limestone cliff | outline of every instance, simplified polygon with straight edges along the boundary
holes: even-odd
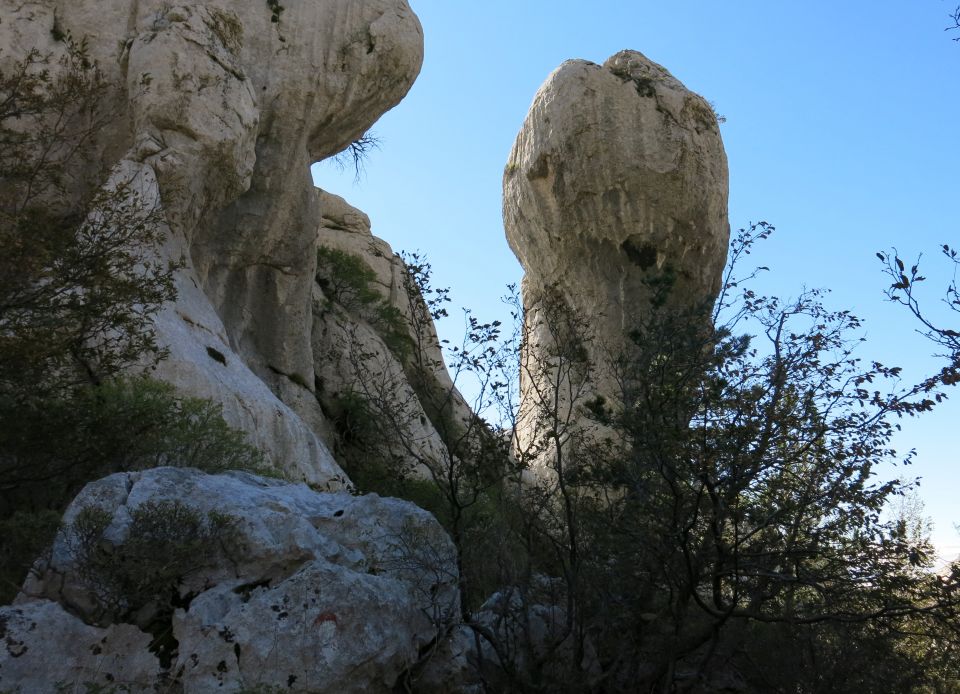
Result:
[[[406,424],[387,453],[441,459],[445,450],[421,394],[443,392],[456,416],[471,417],[444,368],[435,332],[418,294],[407,292],[406,269],[385,243],[372,236],[366,215],[312,185],[309,166],[346,148],[404,96],[418,74],[423,56],[422,30],[406,0],[340,0],[296,2],[224,0],[175,4],[153,0],[0,2],[0,70],[38,49],[55,70],[70,41],[84,42],[110,87],[103,96],[113,120],[68,173],[78,198],[99,186],[122,192],[125,204],[160,215],[165,243],[150,252],[175,266],[177,298],[154,318],[159,344],[167,353],[154,374],[184,392],[222,404],[225,420],[243,432],[291,481],[167,468],[114,475],[88,484],[68,510],[50,555],[40,558],[14,606],[0,607],[0,691],[37,692],[77,686],[135,691],[389,691],[460,614],[456,554],[444,530],[431,515],[407,502],[343,492],[348,480],[330,452],[340,433],[330,418],[340,394],[360,390],[370,377],[383,384]],[[377,303],[391,319],[387,329],[368,312],[324,293],[317,281],[318,249],[340,248],[373,270]]]
[[[222,402],[227,421],[243,430],[287,473],[315,484],[336,486],[345,481],[322,438],[328,430],[313,391],[314,358],[310,325],[320,207],[308,166],[343,149],[404,96],[419,72],[423,55],[421,26],[405,0],[336,0],[320,3],[270,3],[233,0],[176,4],[154,0],[108,0],[89,4],[54,0],[28,3],[0,0],[0,60],[16,60],[32,48],[56,56],[64,52],[63,36],[84,40],[110,84],[116,126],[94,143],[98,169],[108,174],[107,186],[132,185],[140,204],[160,206],[170,233],[160,257],[184,264],[177,276],[178,300],[157,318],[160,343],[170,350],[157,375],[188,393]]]

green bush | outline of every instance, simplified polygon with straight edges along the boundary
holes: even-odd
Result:
[[[335,248],[320,246],[317,251],[317,269],[316,280],[327,297],[352,312],[357,312],[383,299],[380,293],[370,286],[376,279],[376,273],[358,256]]]
[[[270,472],[261,453],[246,442],[242,433],[230,428],[223,419],[220,406],[203,399],[179,396],[171,385],[146,378],[127,378],[75,389],[70,395],[17,404],[0,399],[0,518],[19,508],[61,508],[89,481],[114,472],[144,469],[164,465],[195,467],[211,473],[237,468],[260,473]]]
[[[92,161],[100,139],[119,115],[107,108],[111,86],[89,55],[85,43],[62,36],[65,52],[59,60],[35,49],[0,72],[0,249],[0,398],[27,401],[40,395],[59,394],[79,384],[103,382],[134,364],[155,362],[163,356],[151,317],[175,296],[174,265],[155,258],[153,249],[163,243],[165,228],[160,208],[128,180],[100,189],[106,171]]]
[[[150,501],[130,510],[131,519],[124,542],[117,547],[104,536],[112,520],[111,514],[94,506],[83,508],[64,534],[76,574],[87,589],[95,596],[102,612],[98,619],[104,623],[132,622],[154,635],[152,649],[164,659],[170,656],[177,643],[172,638],[170,619],[174,609],[190,596],[180,596],[182,586],[192,576],[215,566],[224,557],[231,558],[241,550],[241,537],[237,529],[237,517],[213,511],[203,513],[177,501]]]
[[[49,547],[60,525],[60,513],[50,510],[41,510],[36,512],[18,511],[11,516],[0,521],[0,604],[6,604],[16,596],[26,575],[45,547]]]
[[[130,510],[131,520],[127,536],[121,546],[115,547],[103,537],[113,518],[109,513],[95,506],[84,507],[65,533],[77,574],[114,618],[123,621],[131,618],[146,605],[153,603],[168,607],[178,587],[193,574],[212,566],[221,555],[229,554],[237,548],[239,540],[235,517],[216,512],[203,513],[177,501],[150,501]]]
[[[375,288],[376,274],[361,257],[335,248],[320,246],[317,252],[318,262],[316,280],[327,297],[351,313],[358,315],[368,321],[376,331],[390,351],[403,363],[411,354],[413,346],[408,326],[402,312],[387,299]]]
[[[212,473],[235,469],[273,476],[280,474],[268,464],[261,452],[246,442],[243,432],[231,429],[223,419],[220,406],[203,399],[179,396],[172,385],[141,377],[116,380],[75,389],[68,394],[17,403],[0,398],[0,522],[7,531],[0,533],[0,557],[8,558],[0,575],[0,605],[13,598],[32,560],[42,552],[53,533],[54,520],[86,483],[115,472],[140,470],[163,465],[197,468]],[[37,523],[37,533],[29,529]]]

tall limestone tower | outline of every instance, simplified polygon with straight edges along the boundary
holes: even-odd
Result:
[[[719,289],[729,235],[727,162],[714,110],[703,98],[687,89],[664,68],[635,51],[621,51],[601,65],[582,60],[567,61],[554,71],[537,93],[512,150],[504,174],[503,213],[508,242],[525,270],[523,298],[527,319],[518,437],[520,450],[536,449],[553,426],[537,420],[541,405],[550,402],[560,419],[575,423],[578,405],[599,394],[616,400],[616,383],[598,367],[625,346],[625,337],[650,307],[650,280],[669,272],[676,277],[669,304],[678,307],[714,299]],[[577,361],[596,367],[589,376],[578,368]],[[588,340],[572,346],[574,332]]]

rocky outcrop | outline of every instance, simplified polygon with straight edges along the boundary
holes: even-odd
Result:
[[[338,490],[349,483],[330,451],[337,434],[328,416],[340,395],[375,377],[405,423],[388,453],[438,461],[449,457],[435,426],[440,417],[476,421],[448,376],[424,299],[409,289],[407,269],[386,244],[372,236],[365,215],[311,185],[309,165],[347,148],[408,91],[420,68],[423,48],[421,26],[405,0],[335,0],[319,3],[129,0],[90,2],[0,0],[0,69],[37,48],[57,71],[71,46],[84,45],[108,83],[101,106],[114,117],[65,178],[76,183],[64,207],[103,185],[131,208],[162,227],[164,242],[150,258],[175,268],[176,300],[153,318],[164,357],[153,374],[184,392],[220,403],[226,420],[246,435],[285,476],[311,486],[235,473],[219,475],[169,468],[114,475],[88,485],[67,511],[50,556],[37,565],[15,606],[0,608],[0,691],[56,691],[63,687],[128,691],[390,691],[460,614],[456,557],[450,540],[431,515],[403,501],[314,490]],[[374,290],[388,320],[324,294],[317,282],[317,251],[320,246],[348,251],[372,269]]]
[[[596,365],[624,348],[623,335],[637,325],[639,316],[649,309],[649,281],[668,272],[676,277],[670,300],[675,306],[712,300],[718,291],[728,237],[726,159],[715,115],[705,99],[689,91],[665,69],[635,51],[622,51],[600,65],[581,60],[568,61],[551,74],[537,94],[511,152],[504,174],[503,212],[508,242],[525,270],[523,297],[528,323],[527,363],[544,366],[557,361],[559,327],[551,314],[566,312],[587,324],[586,361]],[[592,385],[574,399],[597,394],[616,395],[595,373]],[[531,370],[522,385],[527,402],[532,396]],[[520,446],[529,445],[533,427],[528,420]],[[552,388],[544,377],[540,393]]]
[[[173,681],[186,692],[261,690],[354,692],[386,691],[459,612],[455,551],[448,537],[431,515],[404,501],[343,493],[316,493],[305,487],[238,472],[212,476],[190,469],[160,468],[144,472],[116,474],[87,486],[64,515],[66,527],[58,536],[48,562],[29,583],[18,606],[0,609],[0,621],[18,647],[0,652],[0,685],[6,691],[53,691],[56,680],[75,682],[99,666],[111,674],[110,684],[144,691],[144,679]],[[175,547],[195,541],[200,534],[204,547],[192,557],[164,556],[158,566],[180,569],[165,585],[139,593],[130,587],[148,585],[156,574],[142,550],[146,539],[157,549],[170,539]],[[63,663],[47,670],[41,665],[53,648]],[[216,533],[198,533],[197,519],[207,519],[219,529]]]
[[[359,398],[380,421],[381,438],[376,444],[398,469],[424,477],[430,476],[423,463],[432,460],[435,470],[443,466],[449,455],[441,431],[453,439],[452,429],[458,421],[464,431],[474,416],[453,383],[447,370],[433,321],[408,267],[386,242],[372,234],[369,217],[339,197],[320,190],[320,205],[324,217],[317,237],[323,260],[318,268],[318,283],[314,290],[313,315],[313,341],[316,394],[325,409],[336,420],[344,415],[345,399]]]
[[[321,3],[242,2],[237,0],[177,4],[155,0],[108,0],[91,4],[56,0],[28,4],[0,0],[0,44],[5,48],[0,60],[15,60],[35,48],[56,58],[66,50],[65,37],[83,40],[111,86],[104,96],[116,124],[92,146],[81,181],[97,180],[90,172],[112,172],[108,186],[128,186],[142,192],[139,204],[159,206],[170,234],[160,258],[182,264],[176,280],[180,298],[157,319],[160,342],[170,353],[157,374],[191,394],[222,402],[228,422],[248,432],[279,468],[314,484],[336,486],[344,480],[321,438],[330,434],[313,392],[314,358],[310,331],[319,207],[308,166],[343,149],[405,95],[423,62],[422,30],[406,0],[337,0]]]

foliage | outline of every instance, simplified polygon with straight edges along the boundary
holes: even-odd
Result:
[[[202,399],[178,396],[171,385],[145,378],[117,379],[77,390],[70,397],[42,402],[43,409],[0,403],[0,419],[5,425],[0,432],[0,509],[20,507],[27,498],[32,508],[60,508],[88,481],[113,472],[143,469],[164,465],[194,467],[210,472],[239,469],[262,473],[267,471],[262,454],[246,442],[242,433],[232,429],[223,420],[220,406]]]
[[[430,287],[430,265],[419,255],[404,256],[406,271],[402,283],[409,309],[405,322],[413,349],[401,372],[364,348],[356,338],[344,348],[357,382],[352,390],[339,396],[334,415],[340,434],[338,457],[360,491],[373,491],[414,500],[435,514],[449,531],[457,548],[463,610],[479,606],[484,591],[497,587],[484,578],[488,555],[480,556],[489,547],[482,529],[498,527],[498,509],[509,440],[493,433],[481,418],[474,415],[455,387],[466,376],[475,375],[478,395],[473,405],[478,412],[487,408],[498,385],[494,385],[495,363],[507,353],[494,347],[499,336],[499,323],[484,324],[465,312],[467,333],[463,344],[451,349],[450,383],[438,379],[444,368],[433,320],[446,314],[447,292]]]
[[[213,511],[203,513],[177,501],[149,501],[130,509],[130,519],[123,541],[117,545],[108,538],[107,531],[113,516],[96,506],[82,508],[63,534],[70,555],[74,572],[82,584],[95,598],[104,623],[126,622],[135,623],[154,634],[153,648],[164,658],[168,658],[170,648],[175,647],[170,630],[170,618],[174,609],[190,597],[181,595],[185,582],[203,571],[216,566],[221,557],[229,557],[241,550],[236,517]]]
[[[450,351],[454,384],[466,373],[477,376],[482,396],[477,411],[500,412],[495,419],[512,432],[512,454],[476,432],[462,438],[469,421],[434,422],[448,453],[432,458],[407,435],[408,454],[428,471],[443,507],[438,513],[458,547],[464,601],[475,608],[479,591],[494,585],[507,592],[511,614],[491,621],[466,609],[463,617],[485,645],[488,661],[479,678],[503,691],[711,691],[734,685],[756,691],[821,692],[946,691],[958,684],[957,571],[939,576],[931,572],[932,549],[922,526],[884,512],[912,491],[911,480],[881,481],[876,474],[881,465],[910,464],[913,454],[900,455],[890,446],[900,418],[928,412],[941,397],[936,380],[900,388],[900,369],[859,359],[861,322],[851,313],[824,308],[822,292],[810,291],[791,301],[757,295],[734,269],[773,228],[759,223],[735,236],[723,293],[715,306],[689,304],[672,295],[675,277],[668,271],[649,280],[649,303],[621,347],[604,346],[555,291],[545,288],[523,316],[514,297],[519,326],[504,339],[497,324],[481,324],[467,314],[465,342]],[[382,390],[368,387],[361,395],[375,423],[396,440],[405,441],[404,410]],[[535,338],[542,351],[536,361],[524,347]],[[423,402],[453,393],[416,393]],[[545,614],[551,615],[548,630],[533,626]],[[471,553],[471,545],[483,546],[482,558]],[[517,380],[525,390],[518,402]]]
[[[576,691],[589,689],[598,677],[616,690],[634,681],[661,691],[709,689],[712,678],[762,625],[788,624],[791,639],[808,634],[812,649],[827,659],[836,633],[863,635],[863,641],[890,646],[922,625],[927,636],[955,627],[955,575],[945,579],[929,573],[931,548],[925,537],[910,536],[904,524],[880,516],[887,503],[909,490],[910,483],[877,481],[876,466],[912,457],[898,457],[889,445],[899,418],[930,410],[937,396],[925,382],[900,393],[882,389],[882,382],[894,383],[900,371],[874,362],[865,367],[855,355],[860,323],[850,312],[824,309],[819,292],[808,292],[791,302],[757,295],[730,274],[716,310],[666,301],[672,282],[651,282],[651,303],[628,338],[627,348],[603,364],[582,364],[584,333],[575,317],[537,307],[552,333],[554,351],[524,375],[530,393],[568,393],[566,399],[542,400],[524,426],[539,431],[526,455],[552,472],[523,492],[528,530],[548,551],[546,568],[563,578],[566,627],[555,639],[553,649],[565,642],[577,654],[569,663],[545,662],[539,675]],[[616,383],[616,391],[589,403],[586,425],[576,405],[591,382]],[[760,224],[736,238],[731,256],[741,259],[770,228]],[[759,337],[737,333],[740,325],[749,325]],[[860,682],[848,691],[880,691]],[[843,691],[846,685],[834,680],[829,691]],[[585,655],[596,653],[587,669]],[[744,289],[739,299],[728,290]]]
[[[150,317],[174,296],[173,266],[157,260],[154,254],[164,235],[155,202],[145,198],[131,181],[101,187],[105,173],[97,162],[98,137],[113,124],[114,114],[108,108],[111,87],[90,57],[85,44],[53,28],[60,43],[57,56],[32,50],[0,74],[0,245],[5,250],[0,257],[0,520],[8,530],[0,535],[0,552],[5,556],[2,595],[5,602],[28,567],[30,553],[37,555],[52,533],[52,517],[86,481],[106,472],[145,464],[146,452],[157,442],[159,421],[158,414],[224,438],[200,404],[183,401],[174,407],[173,393],[135,382],[111,382],[114,377],[136,364],[150,366],[162,357]],[[196,453],[186,454],[185,439],[175,448],[169,435],[163,453],[199,458]]]
[[[193,466],[211,472],[234,468],[269,473],[262,455],[224,422],[220,407],[204,400],[176,396],[173,387],[142,377],[121,377],[134,368],[151,366],[163,357],[151,319],[165,301],[174,299],[173,273],[176,267],[155,259],[164,235],[157,203],[139,192],[134,182],[104,184],[96,162],[97,136],[112,125],[114,114],[107,109],[111,88],[89,56],[85,44],[62,34],[60,58],[33,50],[0,76],[0,245],[5,249],[0,258],[0,525],[0,554],[4,557],[0,600],[6,602],[15,592],[30,564],[48,542],[55,526],[53,520],[85,483],[109,473],[161,465]]]
[[[406,478],[399,464],[393,459],[388,440],[383,436],[384,428],[376,419],[376,414],[362,395],[353,391],[347,391],[333,398],[327,412],[331,419],[337,434],[334,450],[335,456],[358,490],[377,493],[386,496],[408,497],[401,490]]]
[[[20,401],[60,393],[80,383],[97,382],[138,361],[162,356],[148,318],[174,296],[172,267],[155,259],[152,252],[162,239],[160,219],[154,207],[130,183],[102,189],[91,188],[87,154],[97,133],[111,121],[102,108],[108,88],[96,66],[90,61],[85,45],[66,38],[65,53],[58,61],[33,49],[7,73],[0,74],[0,245],[5,249],[0,261],[0,397]]]
[[[890,300],[907,308],[919,322],[921,333],[944,351],[939,355],[948,361],[940,372],[926,381],[924,386],[933,391],[938,384],[954,385],[960,381],[960,332],[945,326],[931,318],[923,308],[918,293],[918,286],[927,279],[920,271],[920,258],[910,265],[909,269],[895,249],[889,252],[878,252],[877,256],[883,264],[885,274],[893,281],[886,292]],[[955,249],[945,244],[941,248],[941,252],[953,269],[953,279],[947,284],[941,303],[952,313],[960,313],[960,292],[956,280],[956,272],[960,264],[960,256]]]
[[[215,557],[224,552],[235,539],[236,518],[216,512],[202,513],[176,501],[149,501],[130,510],[130,523],[122,543],[118,546],[107,540],[105,534],[112,520],[112,515],[94,506],[82,508],[65,532],[68,549],[77,574],[102,605],[109,609],[113,617],[122,621],[132,618],[139,609],[152,602],[169,603],[171,596],[186,578],[206,567],[214,565]]]
[[[25,577],[36,560],[41,557],[44,548],[49,547],[60,525],[60,513],[51,510],[27,511],[20,510],[8,517],[0,519],[0,578],[0,605],[9,603],[19,591]]]
[[[0,400],[0,522],[12,530],[0,534],[0,555],[12,558],[4,567],[0,589],[0,604],[14,596],[33,559],[40,554],[52,535],[52,521],[86,483],[113,472],[138,470],[163,465],[194,467],[212,473],[238,468],[263,475],[277,475],[258,450],[247,443],[244,434],[229,427],[223,419],[220,406],[203,399],[178,396],[173,386],[145,378],[129,378],[76,389],[68,396],[20,404]]]
[[[876,481],[876,466],[899,459],[889,445],[899,418],[929,410],[936,397],[925,382],[900,393],[882,389],[882,382],[894,383],[900,372],[877,363],[864,366],[857,356],[859,320],[847,311],[831,312],[822,307],[820,292],[808,292],[791,302],[759,296],[747,288],[738,300],[725,292],[713,314],[705,305],[659,311],[670,283],[652,288],[650,307],[629,337],[628,349],[605,366],[619,387],[612,402],[593,402],[594,432],[580,432],[563,446],[578,455],[571,469],[556,468],[556,505],[569,509],[559,525],[546,513],[543,535],[567,551],[561,564],[566,577],[572,636],[587,623],[605,676],[621,683],[637,679],[661,687],[698,687],[722,662],[717,652],[731,648],[753,624],[809,625],[822,647],[824,635],[842,624],[863,624],[874,640],[895,643],[897,631],[931,616],[948,624],[955,606],[950,587],[929,572],[931,548],[926,538],[909,537],[903,525],[880,517],[887,503],[909,490],[909,483]],[[731,256],[741,258],[768,229],[760,224],[736,239]],[[750,325],[759,338],[736,333],[740,324]],[[742,283],[728,274],[727,289]],[[696,672],[700,684],[684,679]]]
[[[376,274],[361,257],[332,247],[320,246],[317,252],[318,263],[316,280],[327,297],[348,311],[369,321],[391,351],[401,362],[410,356],[411,342],[407,326],[401,311],[386,298],[373,286],[377,279]]]

